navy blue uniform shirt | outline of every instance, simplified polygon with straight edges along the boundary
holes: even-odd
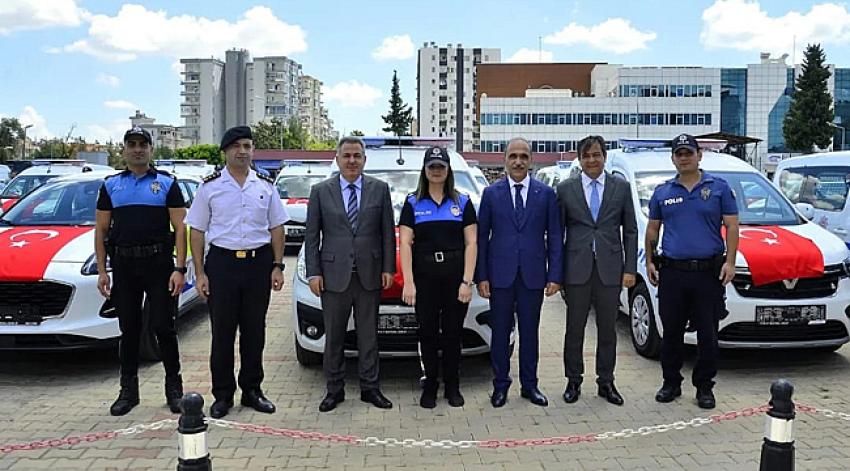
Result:
[[[656,188],[649,202],[649,220],[661,220],[663,226],[661,246],[663,255],[673,259],[707,259],[725,252],[725,244],[721,234],[722,216],[727,215],[738,215],[738,210],[734,195],[725,180],[702,171],[701,179],[690,193],[678,180],[678,176],[663,183]]]
[[[175,177],[166,172],[151,167],[143,176],[137,177],[129,170],[107,177],[100,189],[97,202],[97,210],[111,211],[112,220],[108,236],[110,243],[119,246],[130,246],[149,245],[159,243],[172,243],[170,219],[168,208],[185,208],[185,202]]]
[[[408,195],[401,212],[399,224],[412,228],[414,232],[414,254],[443,251],[455,251],[464,250],[465,244],[463,229],[467,226],[478,223],[474,207],[468,195],[459,192],[458,202],[445,197],[439,206],[429,195],[418,201],[415,194]]]

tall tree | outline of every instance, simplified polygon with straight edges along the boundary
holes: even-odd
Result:
[[[2,118],[0,121],[0,161],[12,160],[15,156],[21,154],[14,152],[19,148],[21,140],[23,136],[23,130],[18,118]]]
[[[268,121],[259,121],[252,129],[252,133],[255,146],[256,149],[284,149],[286,130],[280,119],[275,117]]]
[[[825,54],[819,44],[807,45],[804,55],[802,73],[796,82],[796,86],[789,110],[785,117],[783,129],[787,148],[806,153],[814,152],[816,146],[822,149],[828,147],[833,136],[832,129],[829,124],[834,120],[833,99],[828,91],[827,83],[831,74],[825,63]]]
[[[199,159],[206,160],[208,164],[218,165],[224,163],[223,153],[219,150],[219,146],[214,144],[199,144],[196,145],[178,149],[175,152],[175,159],[185,159],[183,160]]]
[[[286,144],[286,149],[305,149],[309,138],[309,135],[302,125],[299,119],[294,117],[289,120],[287,131],[288,142]]]
[[[390,132],[394,135],[401,136],[410,134],[409,130],[412,118],[412,108],[404,103],[401,97],[400,92],[399,80],[397,76],[397,72],[394,70],[390,97],[389,101],[390,109],[389,114],[381,117],[388,126],[381,129],[386,132]]]

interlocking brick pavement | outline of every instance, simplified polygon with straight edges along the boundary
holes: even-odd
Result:
[[[302,368],[296,361],[291,326],[291,296],[288,287],[295,264],[294,257],[287,257],[287,288],[273,296],[268,321],[264,390],[279,410],[269,416],[237,405],[226,419],[274,427],[366,437],[471,440],[538,438],[604,432],[672,422],[765,404],[771,382],[781,376],[795,383],[795,400],[804,404],[850,413],[850,346],[833,354],[799,351],[723,351],[716,390],[719,408],[708,413],[696,407],[693,388],[686,383],[683,398],[671,404],[657,404],[652,397],[660,384],[660,364],[637,355],[631,346],[625,317],[618,324],[617,386],[627,401],[623,407],[612,406],[595,396],[594,373],[595,325],[588,325],[585,354],[587,378],[578,403],[567,405],[559,398],[564,388],[562,353],[565,318],[563,301],[555,297],[546,300],[541,325],[540,387],[550,398],[550,407],[541,409],[520,398],[518,384],[511,389],[508,405],[495,411],[489,404],[491,379],[487,355],[463,359],[462,386],[467,406],[452,410],[441,397],[436,410],[419,409],[417,360],[382,360],[382,389],[396,407],[381,411],[359,401],[355,361],[348,362],[347,399],[336,411],[322,415],[317,409],[325,388],[321,368]],[[757,469],[765,417],[758,415],[695,428],[598,442],[527,448],[471,449],[456,450],[371,447],[315,442],[211,427],[208,439],[215,469],[370,470],[458,469],[463,470],[636,470],[681,469],[720,470]],[[147,364],[140,371],[142,403],[125,417],[109,417],[108,408],[118,391],[118,364],[115,350],[54,353],[0,353],[0,445],[113,430],[172,417],[164,403],[161,365]],[[69,447],[14,452],[0,457],[0,469],[26,470],[33,469],[176,469],[176,433],[161,430]],[[850,422],[799,413],[796,425],[797,469],[850,469]],[[209,405],[209,314],[202,307],[181,318],[179,328],[186,390],[202,393]],[[693,351],[686,363],[686,378],[693,363]],[[511,364],[516,379],[517,363]]]

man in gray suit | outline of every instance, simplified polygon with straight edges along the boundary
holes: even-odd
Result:
[[[323,366],[327,381],[327,394],[318,409],[323,412],[331,411],[344,400],[344,379],[345,373],[344,340],[349,318],[353,309],[357,337],[361,400],[387,410],[392,404],[379,390],[379,374],[377,336],[377,318],[381,290],[391,286],[396,265],[396,243],[394,231],[394,220],[389,188],[386,182],[361,174],[366,161],[365,144],[358,137],[343,137],[338,144],[336,159],[340,173],[312,187],[307,214],[305,242],[306,273],[311,291],[322,300],[325,340]]]
[[[635,283],[637,244],[637,229],[630,184],[624,180],[606,173],[604,167],[607,155],[604,140],[599,136],[589,136],[579,142],[578,151],[582,172],[560,183],[556,189],[565,231],[564,263],[565,271],[564,281],[567,300],[567,324],[565,337],[564,362],[568,382],[563,398],[568,403],[574,403],[579,397],[584,370],[583,359],[583,342],[588,313],[592,304],[595,310],[598,337],[596,355],[598,395],[613,404],[622,405],[624,401],[614,385],[614,373],[617,340],[615,326],[621,286],[631,288]]]

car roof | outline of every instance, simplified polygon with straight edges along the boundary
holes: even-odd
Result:
[[[777,170],[784,168],[796,166],[845,166],[850,165],[850,151],[840,151],[838,152],[820,153],[810,154],[802,156],[793,157],[782,160],[777,164]]]
[[[368,172],[379,171],[420,171],[423,165],[425,151],[429,146],[383,146],[379,148],[366,148],[366,161],[364,170]],[[448,149],[451,168],[455,171],[468,171],[469,165],[461,155],[453,150]],[[331,165],[331,172],[337,172],[338,168],[335,159]]]
[[[306,176],[309,175],[326,176],[331,173],[331,162],[299,161],[284,161],[278,172],[278,178],[285,176],[302,175]]]
[[[103,165],[83,163],[85,164],[78,164],[61,163],[57,164],[35,165],[27,168],[19,173],[19,176],[36,175],[61,175],[83,173],[89,173],[83,170],[88,169],[88,171],[105,171],[111,167]]]
[[[611,164],[617,163],[629,170],[635,172],[676,172],[671,159],[670,149],[631,151],[624,151],[620,149],[608,151],[608,159]],[[726,154],[710,151],[703,151],[703,157],[700,163],[700,168],[709,172],[719,172],[726,171],[759,173],[757,169],[739,158]]]

